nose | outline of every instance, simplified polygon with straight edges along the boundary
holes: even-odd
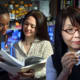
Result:
[[[77,31],[74,33],[74,37],[79,38],[80,38],[80,32],[78,31]]]
[[[28,25],[27,28],[29,31],[31,29],[31,25]]]

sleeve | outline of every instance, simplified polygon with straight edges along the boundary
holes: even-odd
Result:
[[[48,41],[44,41],[44,44],[42,48],[43,49],[43,53],[41,54],[43,54],[43,58],[47,59],[52,53],[53,55],[53,49],[51,43]],[[39,73],[38,71],[38,73],[34,76],[41,77],[45,77],[46,75],[46,64]]]
[[[53,65],[53,63],[51,57],[51,56],[47,59],[46,68],[46,80],[56,80],[57,74],[57,73]]]
[[[46,59],[53,54],[53,49],[51,43],[49,41],[45,41],[44,43],[43,50],[44,48],[43,53],[43,58],[47,58]]]
[[[45,78],[46,76],[46,68],[44,66],[41,70],[35,73],[35,78],[39,79],[40,78]]]

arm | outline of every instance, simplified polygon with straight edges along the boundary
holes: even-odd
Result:
[[[47,61],[46,66],[46,80],[56,80],[57,76],[57,73],[53,65],[53,63],[51,57],[52,56],[50,56]]]
[[[42,55],[44,56],[41,56],[45,59],[46,59],[53,53],[53,49],[51,43],[49,41],[45,41],[42,43],[44,43],[42,47],[43,50]],[[35,76],[36,77],[37,76],[42,77],[46,77],[46,64],[43,69],[42,67],[42,71],[41,69]]]

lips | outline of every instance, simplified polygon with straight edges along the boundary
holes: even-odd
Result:
[[[32,32],[26,32],[26,34],[30,34]]]
[[[71,43],[80,44],[80,41],[74,41]]]

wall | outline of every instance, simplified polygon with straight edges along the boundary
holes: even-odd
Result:
[[[40,11],[41,11],[48,17],[50,15],[49,12],[49,1],[45,0],[46,1],[40,1]]]

